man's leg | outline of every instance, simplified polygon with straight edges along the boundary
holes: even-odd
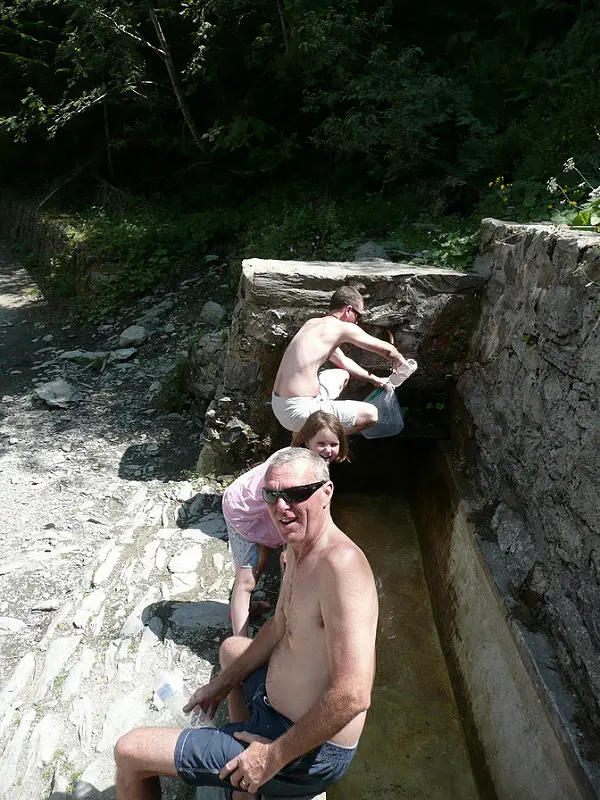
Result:
[[[182,729],[155,727],[145,727],[132,730],[118,739],[114,752],[116,764],[116,800],[159,800],[161,795],[159,775],[177,776],[174,757],[175,747]]]
[[[378,409],[370,403],[360,402],[355,402],[356,412],[354,426],[349,433],[355,433],[375,425],[378,420]]]
[[[246,637],[238,636],[233,636],[223,641],[219,652],[221,666],[223,670],[244,653],[253,640]],[[231,690],[227,698],[228,703],[230,722],[236,722],[245,721],[250,719],[251,715],[244,702],[242,686],[238,685]],[[232,800],[257,800],[258,795],[245,792],[233,791],[232,796]]]
[[[348,372],[343,369],[335,368],[321,371],[318,376],[319,383],[323,390],[322,395],[324,399],[336,399],[341,393],[346,386],[350,376]]]
[[[378,409],[372,404],[367,402],[347,400],[331,400],[322,404],[321,409],[338,417],[346,432],[350,434],[358,432],[364,429],[375,425],[378,420]]]

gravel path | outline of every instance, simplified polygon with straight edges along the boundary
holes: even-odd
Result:
[[[91,330],[73,328],[58,307],[45,304],[27,272],[0,248],[0,488],[3,516],[0,544],[0,798],[36,800],[40,798],[111,798],[113,785],[112,746],[120,733],[138,724],[169,724],[170,717],[152,692],[155,675],[163,666],[180,669],[191,686],[209,678],[217,661],[218,645],[228,629],[227,602],[234,572],[226,546],[218,483],[190,479],[185,470],[193,469],[199,449],[199,431],[187,415],[155,411],[151,401],[160,380],[184,354],[196,330],[197,311],[205,301],[224,294],[223,266],[211,266],[201,279],[188,280],[177,292],[148,298],[121,316]],[[51,407],[35,394],[36,386],[65,380],[75,395],[64,407]],[[109,355],[123,349],[118,339],[125,328],[135,323],[145,324],[149,337],[130,354]],[[189,790],[174,782],[167,787],[169,796],[189,797]],[[84,356],[64,355],[79,350]]]

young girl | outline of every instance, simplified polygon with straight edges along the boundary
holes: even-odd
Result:
[[[230,545],[235,567],[235,580],[231,600],[231,616],[233,635],[248,636],[248,622],[250,611],[268,611],[268,603],[249,602],[257,581],[267,561],[270,549],[281,547],[283,543],[271,521],[262,497],[264,479],[271,458],[240,476],[224,491],[222,509],[227,524]],[[329,463],[333,461],[342,462],[348,458],[348,446],[347,437],[338,418],[321,410],[310,415],[302,427],[292,437],[292,447],[304,447],[319,455]]]

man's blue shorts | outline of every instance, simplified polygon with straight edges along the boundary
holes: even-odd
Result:
[[[243,682],[244,703],[253,715],[249,721],[227,724],[219,728],[191,728],[183,730],[178,739],[175,751],[175,767],[180,778],[189,784],[231,788],[231,782],[219,779],[219,773],[225,764],[242,752],[247,745],[233,738],[233,732],[245,731],[274,739],[285,733],[294,723],[271,707],[266,692],[266,682],[267,666],[256,671]],[[345,773],[356,750],[325,742],[325,743],[289,764],[259,790],[261,794],[289,797],[295,797],[320,793]]]

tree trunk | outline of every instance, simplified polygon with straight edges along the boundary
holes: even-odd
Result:
[[[153,8],[149,8],[149,13],[159,41],[172,87],[185,122],[196,144],[200,150],[204,150],[203,144],[182,92],[171,55],[170,49],[155,11]]]

